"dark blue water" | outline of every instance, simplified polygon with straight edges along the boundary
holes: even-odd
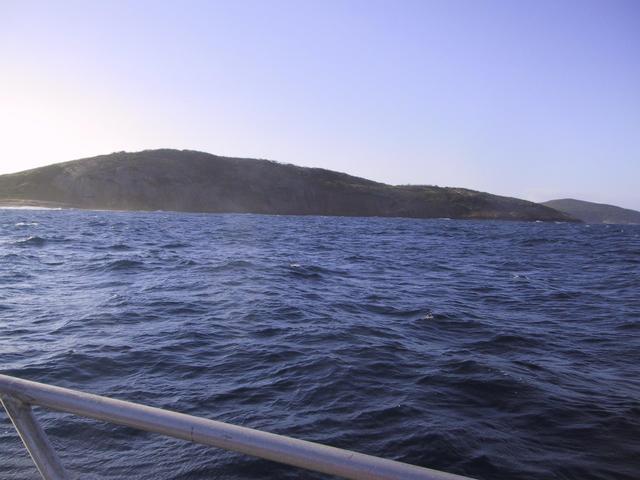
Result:
[[[640,479],[640,227],[426,220],[0,210],[0,371],[7,374],[180,411],[484,479]],[[83,478],[173,479],[324,478],[301,470],[72,416],[36,410],[67,468]],[[0,478],[37,478],[36,472],[7,418],[0,412]]]

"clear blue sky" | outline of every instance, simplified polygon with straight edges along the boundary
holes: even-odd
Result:
[[[412,183],[461,186],[540,201],[560,197],[576,197],[640,209],[640,0],[404,1],[174,1],[45,2],[0,0],[0,173],[113,151],[165,147],[198,149],[224,155],[266,158],[302,165],[324,167],[395,184]]]

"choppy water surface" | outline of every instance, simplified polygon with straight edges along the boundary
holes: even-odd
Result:
[[[426,220],[0,210],[0,367],[3,373],[217,419],[483,479],[635,479],[640,477],[640,227]],[[175,479],[323,478],[300,470],[98,422],[36,410],[68,469],[84,478]],[[0,478],[37,478],[36,472],[7,418],[0,412]]]

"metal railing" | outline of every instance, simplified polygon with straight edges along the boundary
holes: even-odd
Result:
[[[319,472],[357,480],[371,479],[380,480],[418,479],[425,480],[471,480],[465,477],[447,473],[279,435],[143,405],[21,379],[0,374],[0,398],[8,414],[44,480],[66,480],[72,478],[65,470],[33,413],[31,407],[36,405],[57,411],[65,412],[168,436],[196,443],[225,449]]]

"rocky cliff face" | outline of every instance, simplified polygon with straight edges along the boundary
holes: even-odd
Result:
[[[58,164],[13,174],[0,176],[0,203],[40,204],[90,209],[139,210],[166,210],[196,212],[213,212],[309,215],[384,216],[425,218],[442,217],[476,219],[541,220],[550,221],[574,221],[570,216],[545,206],[522,200],[497,196],[465,189],[427,186],[392,186],[324,169],[306,168],[263,160],[221,157],[196,151],[150,150],[136,153],[117,153]]]
[[[590,202],[572,199],[560,199],[544,202],[543,205],[548,206],[587,223],[622,224],[640,224],[640,212],[611,205]]]

